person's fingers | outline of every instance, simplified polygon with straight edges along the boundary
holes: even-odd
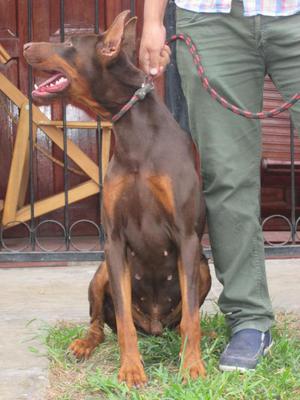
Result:
[[[170,54],[168,50],[164,49],[161,52],[160,56],[159,65],[159,74],[160,74],[164,71],[166,67],[170,62]]]
[[[159,70],[160,62],[161,55],[160,57],[160,49],[158,50],[151,50],[150,53],[150,57],[149,70],[150,74],[154,76],[158,74]]]
[[[163,62],[164,64],[168,64],[170,61],[170,53],[164,49],[163,49],[160,55],[160,59],[161,59],[160,63]]]
[[[150,74],[150,56],[149,52],[142,48],[140,50],[139,58],[140,66],[144,72],[148,75]]]
[[[166,44],[164,44],[162,51],[166,51],[169,55],[170,57],[171,55],[171,48]]]
[[[160,70],[161,52],[164,48],[165,44],[165,35],[166,35],[164,26],[157,24],[152,24],[144,26],[141,40],[140,51],[139,60],[140,58],[140,64],[144,72],[153,76],[157,76]]]

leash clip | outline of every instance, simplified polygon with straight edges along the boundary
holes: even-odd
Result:
[[[139,100],[143,100],[149,92],[150,92],[154,89],[154,85],[153,82],[144,82],[140,88],[135,92],[135,96],[137,96]]]

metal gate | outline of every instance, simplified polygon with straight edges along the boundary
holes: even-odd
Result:
[[[104,236],[99,213],[99,220],[79,219],[71,223],[69,218],[70,210],[70,202],[74,194],[71,190],[69,183],[69,173],[70,169],[68,154],[72,145],[68,139],[68,129],[75,127],[95,130],[97,137],[98,167],[98,207],[101,208],[102,198],[101,194],[103,170],[102,160],[103,148],[107,143],[103,145],[103,138],[109,127],[99,119],[95,122],[83,123],[66,121],[66,104],[62,103],[62,121],[54,121],[44,120],[39,122],[39,128],[43,130],[47,127],[62,128],[62,137],[64,188],[59,200],[63,202],[64,213],[62,222],[55,219],[42,218],[38,223],[36,218],[38,213],[36,203],[34,182],[35,164],[35,132],[34,107],[30,93],[33,85],[33,74],[29,66],[28,93],[28,102],[18,109],[15,105],[6,99],[3,104],[12,118],[18,118],[18,123],[28,124],[29,141],[28,154],[29,203],[26,212],[30,214],[28,221],[15,219],[6,221],[0,226],[0,262],[9,261],[17,262],[32,261],[96,261],[104,259]],[[291,160],[291,187],[292,211],[289,218],[283,215],[273,215],[261,222],[264,227],[272,218],[280,218],[288,225],[288,237],[281,243],[266,242],[266,254],[274,256],[300,256],[300,236],[299,238],[300,218],[296,211],[296,180],[294,150],[294,131],[292,127],[290,144]],[[171,63],[166,74],[165,85],[166,102],[175,117],[184,129],[188,131],[187,114],[184,98],[180,88],[180,82],[176,68],[176,58],[175,49],[173,49]],[[175,30],[175,2],[170,0],[166,16],[166,23],[169,37]],[[32,41],[32,20],[34,13],[32,0],[28,0],[27,7],[27,36],[28,42]],[[65,0],[60,0],[60,40],[65,41]],[[76,233],[83,224],[88,224],[95,233],[87,238],[78,237]],[[94,0],[95,15],[94,26],[94,32],[99,33],[99,0]],[[44,238],[42,234],[45,226],[51,226],[58,233],[55,238]],[[135,14],[135,0],[130,0],[131,14]],[[18,236],[11,235],[12,229],[18,229]],[[205,250],[210,256],[210,248]],[[59,201],[55,197],[52,201]]]

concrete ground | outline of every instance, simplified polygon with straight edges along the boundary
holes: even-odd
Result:
[[[1,334],[0,347],[0,400],[42,400],[46,398],[48,379],[48,366],[46,357],[42,357],[30,351],[30,346],[43,350],[36,335],[43,322],[54,324],[60,320],[80,322],[86,321],[88,324],[88,307],[87,292],[88,284],[97,267],[97,263],[71,263],[67,266],[46,268],[42,267],[32,268],[0,269],[1,294],[0,299],[0,330]],[[300,313],[300,260],[295,259],[291,260],[267,260],[267,272],[270,292],[275,310],[279,311]],[[214,277],[212,289],[205,304],[205,309],[209,312],[217,310],[216,301],[221,289],[220,285]]]

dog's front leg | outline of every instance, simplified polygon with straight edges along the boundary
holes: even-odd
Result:
[[[90,284],[89,289],[90,314],[91,320],[89,329],[84,339],[77,339],[72,342],[69,348],[78,359],[88,358],[99,343],[101,343],[104,339],[104,334],[103,330],[104,326],[103,307],[105,292],[108,285],[108,275],[106,262],[101,263]]]
[[[116,316],[117,330],[121,356],[121,366],[118,377],[119,381],[125,381],[129,387],[134,386],[142,386],[147,380],[142,363],[137,343],[137,335],[132,316],[131,286],[130,269],[125,256],[125,247],[121,241],[112,241],[107,245],[106,252],[106,257],[108,264],[109,277]]]
[[[185,379],[189,376],[194,379],[200,376],[205,376],[205,369],[201,358],[200,345],[201,334],[200,329],[199,304],[199,287],[200,273],[199,269],[200,257],[198,235],[192,234],[181,239],[180,248],[180,253],[178,261],[179,276],[180,282],[182,301],[182,317],[180,325],[181,341],[181,349],[180,353],[183,358],[182,365],[182,374]]]

